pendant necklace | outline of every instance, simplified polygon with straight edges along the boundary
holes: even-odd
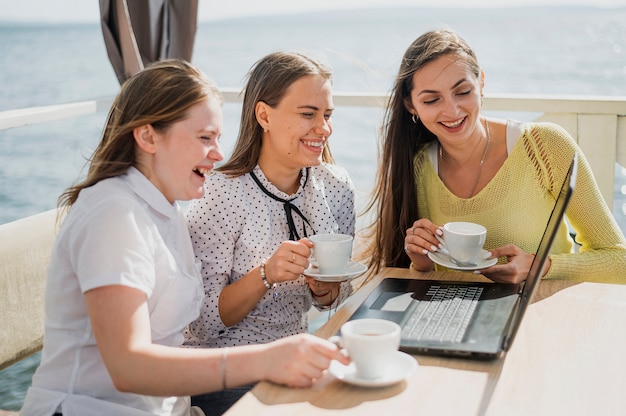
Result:
[[[490,130],[489,125],[487,119],[485,119],[485,124],[487,136],[487,142],[482,155],[479,166],[477,176],[470,194],[467,198],[471,198],[473,196],[477,186],[488,149],[490,145]],[[441,172],[442,170],[443,162],[442,147],[439,143],[439,171],[440,175],[443,181],[443,176]]]

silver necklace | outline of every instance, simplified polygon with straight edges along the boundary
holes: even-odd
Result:
[[[485,124],[487,135],[487,142],[483,152],[478,171],[472,190],[468,197],[469,199],[473,196],[477,186],[482,170],[487,152],[490,145],[490,130],[489,125],[487,119],[485,119]],[[440,176],[443,178],[442,170],[443,164],[442,146],[439,143],[439,168]]]

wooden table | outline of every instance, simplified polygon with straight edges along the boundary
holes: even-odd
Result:
[[[510,351],[502,358],[491,361],[476,361],[415,355],[420,366],[406,381],[385,388],[366,388],[347,385],[328,374],[311,388],[290,388],[267,382],[260,383],[232,407],[225,415],[273,415],[299,416],[314,415],[394,416],[406,415],[626,415],[626,286],[551,280],[541,282]],[[354,294],[316,334],[325,338],[333,335],[384,277],[401,277],[421,279],[470,280],[485,279],[472,273],[448,272],[423,273],[390,268],[384,270]]]

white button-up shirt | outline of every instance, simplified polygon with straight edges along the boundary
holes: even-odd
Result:
[[[104,180],[89,188],[82,190],[60,229],[52,252],[45,296],[45,336],[41,364],[34,375],[32,387],[28,391],[21,415],[51,415],[58,411],[66,416],[96,414],[125,415],[175,415],[188,413],[189,398],[157,397],[118,392],[114,386],[97,347],[83,294],[88,290],[109,285],[123,285],[139,289],[146,294],[150,315],[152,339],[154,343],[170,346],[180,346],[183,341],[182,329],[198,316],[204,293],[181,209],[177,204],[170,204],[157,188],[135,168],[130,168],[128,174]]]

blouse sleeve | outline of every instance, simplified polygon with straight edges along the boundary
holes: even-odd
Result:
[[[355,190],[354,185],[349,175],[345,169],[336,165],[328,165],[333,172],[337,180],[335,187],[337,204],[333,206],[333,214],[338,227],[338,232],[342,234],[347,234],[355,236],[355,224],[356,220],[355,211]],[[333,305],[339,305],[352,294],[353,288],[350,281],[341,283],[340,292]],[[317,309],[323,309],[321,308],[316,305]]]
[[[336,220],[339,228],[339,232],[343,234],[355,235],[355,204],[354,185],[348,176],[347,178],[346,187],[341,195],[341,202],[338,210],[336,214]]]
[[[207,343],[210,339],[219,337],[228,330],[223,323],[219,314],[219,297],[223,288],[230,284],[230,275],[233,264],[236,238],[235,234],[241,227],[241,219],[246,210],[245,206],[238,206],[243,199],[236,196],[237,188],[239,181],[226,179],[224,175],[213,174],[207,180],[204,198],[190,202],[185,214],[190,235],[196,259],[201,261],[204,290],[206,294],[199,318],[190,324],[189,330],[200,342]]]
[[[581,150],[568,133],[560,127],[552,124],[542,124],[538,133],[547,147],[546,156],[548,164],[553,167],[552,184],[552,192],[557,193],[565,176],[574,152],[578,153],[579,163],[575,189],[566,213],[567,218],[576,235],[576,241],[580,246],[578,253],[568,254],[550,254],[551,266],[545,278],[552,278],[613,283],[626,283],[626,242],[623,234],[598,188],[589,164]]]

